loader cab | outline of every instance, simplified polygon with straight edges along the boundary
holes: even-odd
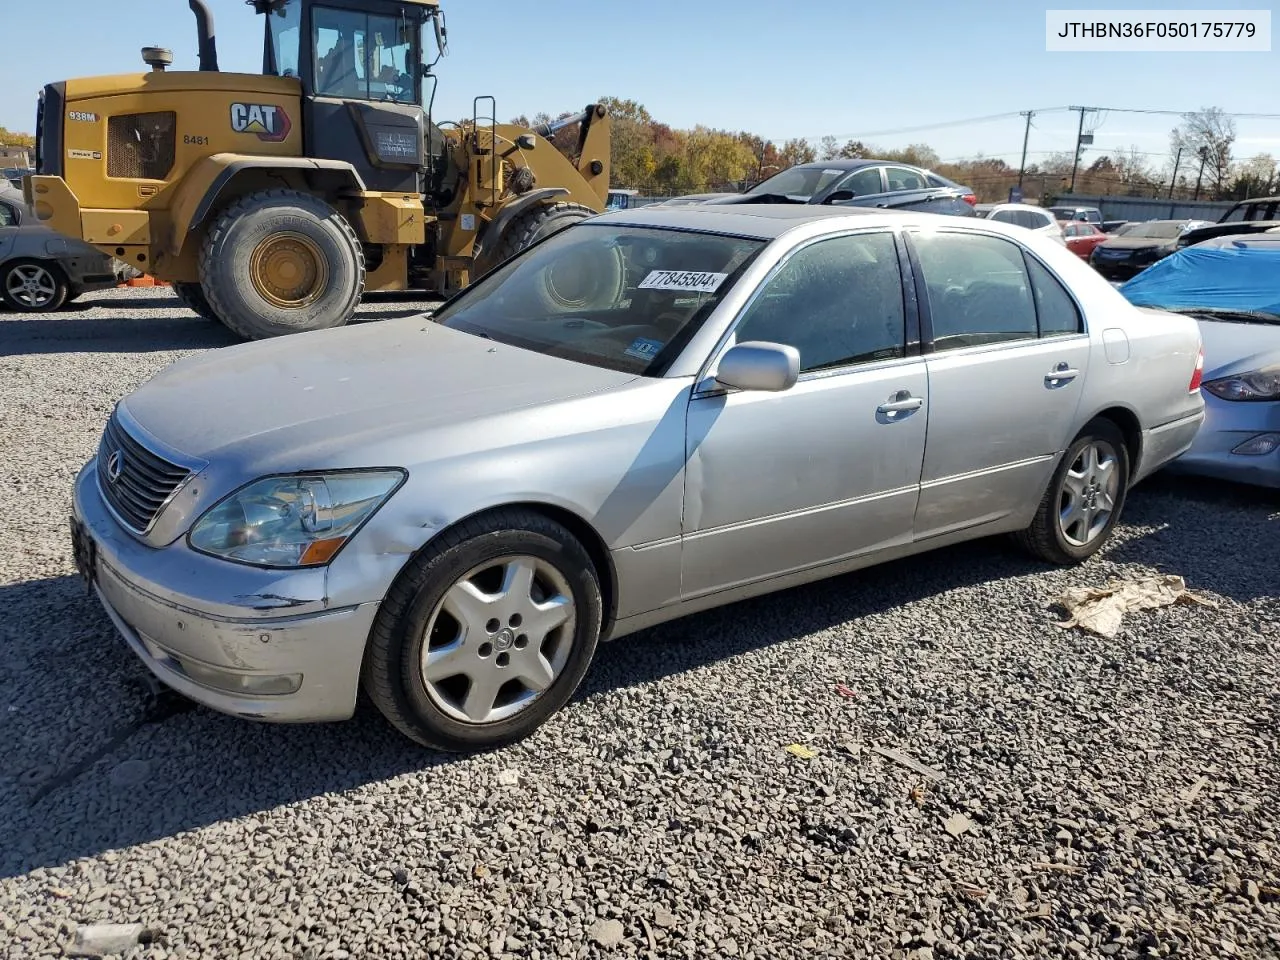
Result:
[[[303,87],[303,139],[307,157],[350,162],[372,191],[423,193],[428,121],[423,99],[426,52],[434,35],[434,18],[440,14],[434,0],[252,0],[265,19],[263,73],[297,78]]]

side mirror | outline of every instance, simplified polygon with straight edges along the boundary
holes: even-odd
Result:
[[[837,190],[828,195],[822,202],[824,205],[839,202],[851,200],[855,198],[855,194],[852,190],[843,189]]]
[[[751,341],[736,344],[721,357],[715,379],[721,385],[742,390],[776,392],[789,390],[798,380],[800,361],[799,352],[795,347],[771,342]]]

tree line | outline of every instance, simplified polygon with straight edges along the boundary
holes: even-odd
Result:
[[[1086,159],[1066,150],[1029,162],[1024,171],[997,156],[945,161],[926,142],[890,149],[853,139],[842,142],[828,135],[815,141],[797,138],[778,143],[753,133],[698,126],[682,130],[658,121],[636,100],[606,97],[600,99],[612,116],[611,185],[657,196],[716,191],[739,191],[795,164],[839,158],[872,158],[921,166],[973,189],[981,202],[1002,202],[1021,179],[1025,199],[1056,197],[1070,191],[1074,165],[1074,192],[1084,194],[1235,200],[1280,190],[1276,159],[1265,152],[1241,160],[1232,152],[1237,135],[1234,121],[1218,106],[1185,114],[1170,134],[1169,156],[1154,158],[1134,147]],[[558,147],[570,153],[577,142],[576,128],[565,128],[552,138]],[[541,113],[531,119],[536,125],[571,115]],[[530,124],[528,116],[513,119],[513,123]]]

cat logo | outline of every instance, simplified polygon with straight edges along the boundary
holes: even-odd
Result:
[[[230,108],[231,126],[236,133],[255,134],[261,140],[269,142],[281,142],[287,138],[291,129],[291,122],[285,110],[276,105],[233,103]]]

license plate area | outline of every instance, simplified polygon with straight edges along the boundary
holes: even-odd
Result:
[[[89,591],[92,587],[94,582],[96,570],[96,544],[82,522],[72,516],[70,523],[73,557],[77,572]]]

